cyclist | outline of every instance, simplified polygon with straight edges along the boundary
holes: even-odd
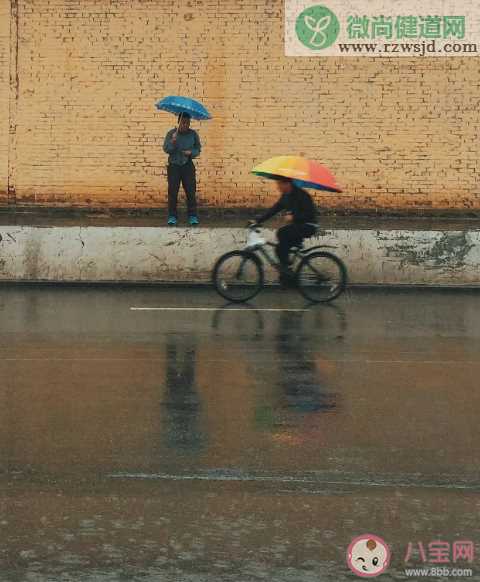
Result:
[[[293,283],[294,275],[290,268],[289,255],[291,248],[295,246],[301,246],[304,239],[313,236],[316,232],[316,224],[317,212],[313,201],[309,193],[296,185],[292,179],[279,176],[275,179],[279,191],[281,195],[278,201],[268,210],[264,214],[257,218],[254,224],[259,225],[282,211],[286,213],[286,219],[288,223],[277,230],[277,238],[276,253],[281,266],[280,282],[285,285]]]

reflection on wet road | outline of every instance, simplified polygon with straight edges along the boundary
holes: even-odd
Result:
[[[477,538],[480,483],[480,463],[478,447],[480,317],[475,293],[466,291],[356,292],[334,305],[307,308],[295,293],[266,292],[252,306],[221,306],[211,291],[143,288],[4,288],[0,294],[1,341],[0,381],[0,580],[225,580],[350,580],[344,554],[352,538],[367,531],[384,537],[393,547],[392,567],[381,579],[402,579],[404,549],[411,540]]]
[[[166,354],[165,395],[163,401],[164,415],[160,425],[165,426],[165,436],[164,440],[166,445],[181,452],[197,452],[201,447],[204,434],[199,424],[200,416],[200,397],[197,390],[196,376],[197,340],[196,335],[178,335],[171,333],[166,336]]]

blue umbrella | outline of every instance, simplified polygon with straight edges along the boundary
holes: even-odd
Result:
[[[179,96],[169,96],[156,103],[156,108],[165,111],[178,115],[183,114],[189,114],[194,120],[206,120],[211,119],[211,116],[205,107],[200,103],[190,98]]]

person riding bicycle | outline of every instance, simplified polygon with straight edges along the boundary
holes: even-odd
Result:
[[[280,283],[287,284],[292,282],[294,275],[290,268],[289,254],[292,247],[301,246],[304,239],[313,236],[316,232],[316,226],[317,212],[312,198],[308,192],[296,185],[292,179],[279,176],[275,180],[281,196],[275,204],[255,221],[255,225],[259,225],[282,211],[286,213],[288,224],[278,229],[276,251],[282,270],[280,276]]]

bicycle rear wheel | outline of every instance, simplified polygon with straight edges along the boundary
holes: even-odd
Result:
[[[248,301],[257,295],[264,285],[263,267],[258,257],[252,253],[244,251],[232,251],[220,257],[214,267],[212,275],[213,284],[217,292],[226,299],[233,302],[244,302]]]
[[[321,302],[328,302],[334,300],[344,292],[347,282],[347,271],[345,266],[341,260],[333,254],[326,252],[313,252],[304,257],[297,270],[297,280],[299,289],[303,296],[309,300],[316,303]]]

